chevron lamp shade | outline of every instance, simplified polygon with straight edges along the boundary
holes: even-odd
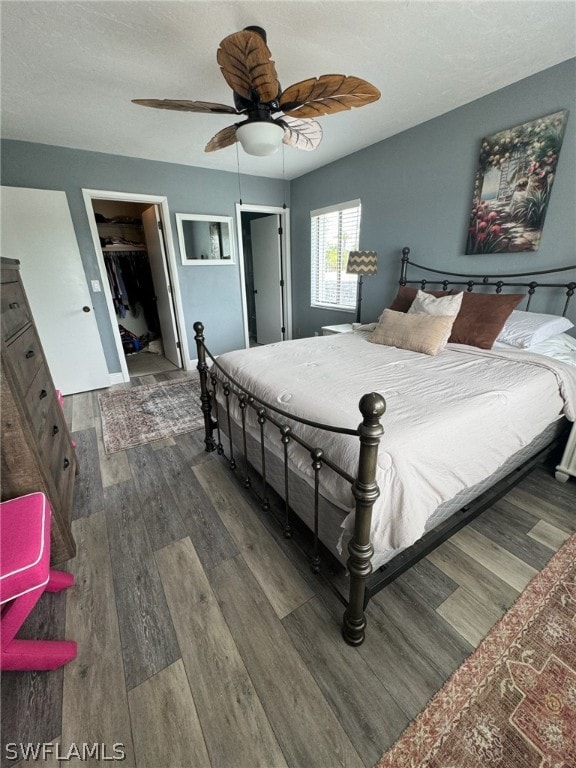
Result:
[[[357,311],[356,320],[359,324],[361,320],[362,284],[364,275],[375,275],[377,271],[377,253],[374,251],[351,251],[349,254],[346,273],[355,274],[358,276],[357,298]]]
[[[353,251],[349,252],[347,267],[347,273],[355,274],[360,276],[367,275],[374,275],[377,271],[377,253],[374,251],[366,251]]]

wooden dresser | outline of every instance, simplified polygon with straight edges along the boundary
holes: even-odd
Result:
[[[71,558],[77,553],[71,530],[71,517],[75,477],[77,462],[69,431],[61,409],[21,281],[18,261],[1,258],[1,447],[1,497],[3,501],[36,491],[44,492],[49,499],[53,510],[51,533],[51,563],[55,565]]]

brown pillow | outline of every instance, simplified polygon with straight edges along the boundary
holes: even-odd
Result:
[[[449,342],[471,345],[484,349],[491,349],[493,344],[513,309],[525,298],[524,294],[482,294],[464,291],[461,308],[455,320]]]
[[[373,333],[369,339],[371,342],[435,356],[446,345],[454,320],[454,316],[434,316],[422,314],[411,314],[385,309],[381,315],[378,323]]]
[[[405,286],[400,286],[396,296],[392,303],[388,308],[391,310],[401,312],[407,312],[416,296],[418,289]],[[452,294],[452,289],[447,291],[425,291],[435,297],[442,297]]]

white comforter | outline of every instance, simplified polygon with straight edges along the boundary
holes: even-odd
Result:
[[[285,342],[221,355],[217,362],[243,385],[262,398],[292,414],[326,424],[356,429],[361,419],[357,404],[364,393],[374,391],[383,395],[387,405],[378,460],[377,481],[382,493],[373,508],[372,541],[377,552],[407,547],[423,535],[427,519],[440,504],[492,474],[510,456],[521,449],[563,413],[573,421],[576,413],[576,368],[539,355],[498,350],[487,351],[463,345],[450,344],[436,357],[370,343],[366,333],[357,332]],[[327,456],[350,474],[356,475],[359,447],[358,438],[324,433],[300,424],[293,429],[309,442],[323,447]],[[345,525],[351,525],[354,503],[349,484],[329,471],[321,472],[321,492],[332,501],[350,512]],[[299,474],[312,479],[309,454],[293,443],[290,456]]]

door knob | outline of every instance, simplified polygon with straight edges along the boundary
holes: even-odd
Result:
[[[83,311],[87,313],[91,311],[90,307],[86,306],[83,306]]]

